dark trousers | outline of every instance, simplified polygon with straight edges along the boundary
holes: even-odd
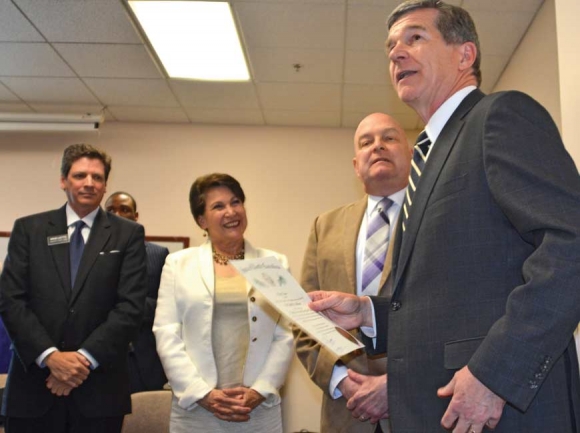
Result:
[[[120,433],[124,416],[96,418],[88,418],[83,416],[78,409],[72,398],[64,397],[60,397],[49,411],[43,416],[36,418],[26,418],[6,417],[5,426],[6,433],[37,433],[41,432],[46,433]]]

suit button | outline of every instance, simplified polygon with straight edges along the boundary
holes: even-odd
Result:
[[[75,310],[74,309],[70,309],[69,312],[70,314],[74,314],[75,312]]]
[[[257,317],[255,316],[253,316],[252,319],[253,322],[256,322],[257,321]]]
[[[60,343],[60,348],[63,349],[65,348],[65,343],[66,342],[62,341]]]
[[[395,301],[391,303],[391,310],[394,311],[398,311],[401,307],[402,306],[401,302],[397,301]]]
[[[255,302],[255,300],[256,300],[254,296],[253,295],[250,299],[251,302]]]

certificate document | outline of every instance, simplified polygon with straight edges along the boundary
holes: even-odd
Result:
[[[320,313],[312,311],[308,306],[310,298],[297,282],[275,257],[266,257],[246,260],[231,260],[230,263],[248,280],[255,290],[259,291],[272,306],[290,321],[339,357],[343,356],[365,346],[345,330]]]

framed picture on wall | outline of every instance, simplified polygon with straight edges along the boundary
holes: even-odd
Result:
[[[190,241],[189,237],[173,236],[146,236],[146,241],[161,245],[168,248],[171,254],[172,253],[182,249],[188,248]],[[2,267],[7,254],[9,238],[10,238],[10,232],[0,232],[0,270]]]

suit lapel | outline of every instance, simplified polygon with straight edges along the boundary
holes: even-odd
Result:
[[[71,301],[73,303],[83,289],[85,281],[99,254],[104,248],[110,237],[110,222],[107,214],[100,209],[99,209],[92,227],[90,233],[88,241],[85,246],[79,267],[73,290],[73,297]]]
[[[69,249],[69,243],[64,243],[51,246],[47,246],[52,256],[55,267],[60,278],[65,297],[69,300],[71,292],[70,270]],[[67,228],[66,209],[66,205],[54,212],[49,220],[46,233],[47,239],[42,241],[48,243],[48,238],[54,236],[67,235]]]
[[[464,118],[474,105],[482,99],[484,94],[476,88],[463,100],[447,122],[433,146],[427,162],[420,179],[419,186],[413,198],[413,204],[404,234],[401,229],[399,238],[396,244],[395,258],[397,265],[394,286],[395,291],[399,289],[398,285],[409,259],[415,243],[417,234],[420,227],[429,198],[438,178],[464,124]],[[402,226],[399,221],[398,230]]]
[[[345,210],[342,242],[343,240],[343,250],[345,267],[349,282],[349,285],[352,289],[352,293],[356,294],[357,290],[356,267],[356,251],[358,236],[368,201],[368,198],[365,194],[364,198],[353,204],[346,209]]]

